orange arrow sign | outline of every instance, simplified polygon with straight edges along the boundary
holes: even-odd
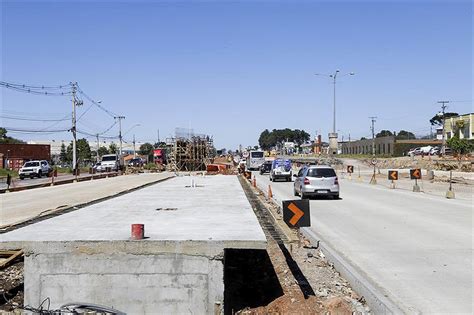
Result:
[[[393,180],[397,180],[397,176],[398,178],[397,173],[396,171],[392,171],[391,173],[390,171],[390,176]]]
[[[419,169],[415,169],[413,173],[414,177],[419,178],[420,178],[420,170]]]
[[[297,207],[294,203],[291,203],[288,207],[288,209],[294,213],[294,215],[290,220],[289,222],[294,226],[304,214],[304,212]]]

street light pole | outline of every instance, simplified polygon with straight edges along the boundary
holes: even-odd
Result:
[[[329,75],[323,75],[329,77],[333,79],[333,125],[332,132],[328,134],[329,140],[329,148],[330,154],[337,154],[338,144],[338,135],[336,131],[336,86],[338,73],[341,71],[337,70],[336,70],[334,74]],[[343,76],[349,75],[353,75],[356,73],[352,72],[351,72]],[[315,74],[318,75],[322,75],[320,74]]]
[[[336,133],[336,79],[337,75],[339,72],[339,70],[335,70],[337,71],[333,74],[335,75],[331,75],[333,78],[333,130],[332,128],[333,133]]]

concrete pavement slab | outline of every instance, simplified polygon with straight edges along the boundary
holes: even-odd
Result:
[[[65,208],[94,201],[108,196],[112,196],[124,191],[132,189],[174,176],[172,173],[150,173],[148,174],[135,174],[75,183],[41,188],[10,193],[0,195],[0,229],[4,228],[61,208]]]

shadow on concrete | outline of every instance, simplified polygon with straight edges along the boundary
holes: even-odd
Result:
[[[224,253],[224,284],[225,288],[224,297],[224,314],[233,314],[247,307],[255,308],[253,307],[265,306],[277,298],[284,294],[270,259],[266,250],[246,249],[226,249]]]
[[[316,294],[315,293],[308,281],[299,267],[297,263],[293,258],[288,250],[284,244],[279,244],[279,247],[283,254],[284,254],[287,264],[289,267],[301,290],[304,295],[304,296],[306,300],[309,296],[313,296]]]

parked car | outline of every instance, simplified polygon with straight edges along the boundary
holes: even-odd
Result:
[[[143,162],[141,158],[133,158],[128,162],[128,166],[135,167],[139,167],[143,166]]]
[[[43,176],[47,176],[52,170],[52,169],[49,164],[46,160],[34,160],[25,163],[21,169],[20,167],[19,174],[19,178],[22,180],[27,177],[34,178],[34,177],[38,177],[39,178]]]
[[[300,195],[302,199],[312,196],[331,196],[335,199],[339,198],[340,189],[338,179],[335,171],[332,167],[325,165],[312,165],[310,166],[303,166],[298,173],[294,175],[295,179],[294,184],[294,195],[296,196]]]
[[[410,156],[415,155],[421,155],[421,147],[416,147],[418,148],[413,148],[408,151],[408,155]]]
[[[429,153],[431,155],[439,155],[441,151],[441,148],[439,147],[432,147]]]
[[[272,161],[266,161],[261,165],[259,170],[260,174],[269,173],[271,171]]]
[[[96,172],[102,172],[104,170],[101,164],[101,162],[98,162],[94,164],[93,168],[95,171]]]
[[[292,181],[292,171],[291,162],[290,160],[276,159],[272,162],[272,165],[270,173],[270,181],[274,181],[277,179],[283,179],[286,181]]]

